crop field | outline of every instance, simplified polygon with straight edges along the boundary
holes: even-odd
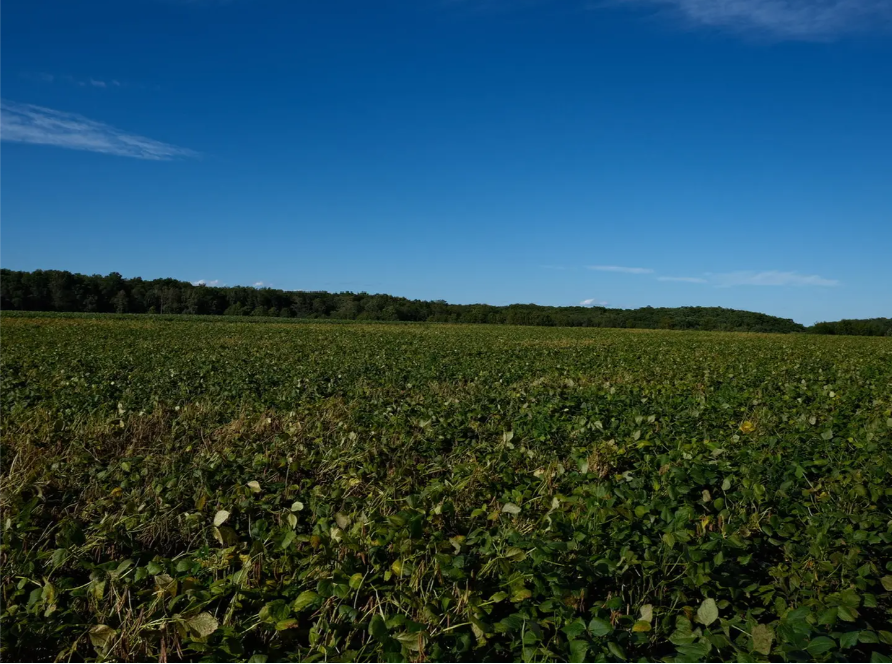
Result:
[[[27,314],[2,318],[2,659],[24,661],[892,661],[892,339],[873,338],[415,324],[333,324],[36,316]]]

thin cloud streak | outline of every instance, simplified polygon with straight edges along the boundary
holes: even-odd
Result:
[[[649,268],[617,266],[611,265],[594,265],[592,266],[588,266],[588,269],[598,271],[634,274],[650,274],[654,272],[654,270]]]
[[[744,32],[753,32],[788,39],[810,41],[832,39],[848,33],[869,30],[882,30],[892,27],[892,4],[887,0],[618,0],[624,4],[647,5],[668,7],[687,22],[695,26],[718,27]]]
[[[594,298],[590,298],[584,300],[580,302],[580,306],[605,306],[609,303],[605,301],[600,301]]]
[[[728,273],[710,275],[719,287],[748,286],[794,286],[798,287],[807,286],[833,287],[840,285],[838,280],[825,278],[818,275],[804,275],[794,272],[768,271],[757,272],[753,271],[739,271]]]
[[[77,114],[64,112],[33,105],[1,100],[0,105],[0,138],[4,141],[46,145],[156,161],[167,161],[179,158],[199,157],[197,152],[126,132],[100,122],[94,121]]]
[[[681,277],[661,276],[656,279],[662,282],[672,282],[695,283],[707,283],[707,279],[696,277]]]

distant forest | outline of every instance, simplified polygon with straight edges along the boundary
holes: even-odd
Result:
[[[106,275],[86,275],[54,270],[27,272],[2,269],[0,273],[0,309],[27,311],[212,315],[386,321],[413,321],[579,327],[705,330],[790,333],[807,331],[828,334],[890,334],[890,320],[825,322],[809,329],[791,320],[758,313],[714,307],[644,308],[628,310],[599,307],[553,307],[525,304],[502,306],[449,304],[442,300],[432,301],[413,300],[389,295],[345,292],[299,291],[246,287],[215,287],[168,279],[144,280],[140,278],[126,279],[116,272]]]
[[[892,337],[892,318],[875,318],[871,319],[848,319],[832,322],[819,322],[807,330],[817,334],[840,335],[879,336],[885,336]]]

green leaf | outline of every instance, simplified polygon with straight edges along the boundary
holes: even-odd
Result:
[[[647,621],[639,620],[634,623],[632,628],[632,632],[647,632],[651,631],[651,623]]]
[[[598,637],[606,636],[607,635],[614,631],[614,629],[610,622],[595,616],[588,624],[588,630],[593,636]]]
[[[707,626],[713,623],[718,617],[718,609],[715,600],[711,598],[708,598],[703,601],[697,611],[697,618],[700,623]]]
[[[349,583],[349,587],[355,590],[359,589],[362,584],[364,577],[364,575],[360,573],[354,573],[350,578]]]
[[[284,535],[280,544],[280,548],[285,551],[293,542],[296,538],[296,534],[294,530],[287,530]]]
[[[608,648],[611,653],[616,657],[623,661],[625,661],[627,658],[626,654],[623,648],[615,642],[611,641],[608,644]]]
[[[310,590],[302,592],[294,601],[292,605],[293,610],[300,611],[314,603],[320,598],[319,594]]]
[[[189,619],[186,622],[192,632],[196,634],[200,638],[205,638],[217,630],[219,624],[212,614],[207,612],[203,612]]]
[[[304,505],[305,504],[300,501],[294,501],[290,507],[290,511],[295,512],[301,511],[304,509]]]
[[[495,593],[490,597],[490,601],[497,603],[502,601],[508,597],[508,593],[501,591]]]
[[[882,585],[885,590],[892,592],[892,575],[887,575],[879,579]]]
[[[569,645],[570,647],[570,657],[568,661],[578,663],[585,662],[588,651],[588,643],[583,640],[571,640]]]
[[[573,639],[583,632],[585,631],[585,624],[582,619],[578,618],[563,627],[563,630],[569,639]]]
[[[695,643],[693,644],[676,646],[680,661],[685,662],[696,662],[709,654],[710,648],[709,644],[704,642]]]
[[[380,641],[383,641],[387,638],[389,633],[383,617],[379,614],[375,614],[372,618],[369,625],[369,632],[371,636]]]
[[[839,638],[840,648],[845,649],[853,647],[857,644],[860,632],[858,631],[851,631],[842,634]]]
[[[848,606],[840,605],[837,609],[837,614],[839,618],[845,621],[849,622],[853,622],[858,618],[859,612],[855,609]]]
[[[774,633],[770,626],[762,624],[757,624],[752,633],[753,647],[755,651],[764,655],[769,655],[771,651],[772,643],[774,639]]]
[[[824,636],[819,636],[809,641],[808,645],[806,647],[807,652],[813,656],[817,656],[834,649],[837,647],[836,642],[831,638]]]

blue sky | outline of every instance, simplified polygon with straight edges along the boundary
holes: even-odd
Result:
[[[454,302],[569,304],[605,302],[616,307],[714,305],[761,311],[809,323],[819,320],[892,315],[892,6],[887,0],[440,0],[290,2],[283,0],[141,0],[74,3],[67,0],[14,1],[2,6],[2,266],[13,269],[56,269],[237,284],[267,284],[288,289],[362,290]]]

